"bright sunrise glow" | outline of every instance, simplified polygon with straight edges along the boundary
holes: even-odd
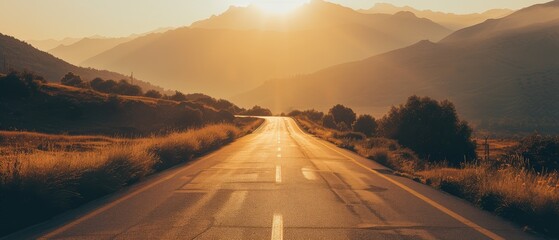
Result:
[[[309,2],[309,0],[256,0],[252,2],[252,3],[259,8],[264,11],[268,13],[275,14],[286,14],[291,12],[300,6],[304,4]]]

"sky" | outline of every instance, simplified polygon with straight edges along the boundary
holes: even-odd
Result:
[[[98,35],[109,37],[119,37],[148,32],[159,28],[187,26],[193,22],[224,12],[230,5],[243,6],[253,3],[267,4],[280,1],[309,1],[307,0],[0,0],[0,8],[2,12],[0,16],[0,32],[24,40],[61,39],[67,37],[84,37]],[[550,1],[548,0],[328,0],[336,3],[356,9],[364,9],[372,7],[376,3],[386,2],[399,6],[407,5],[420,9],[428,9],[447,12],[462,13],[482,12],[489,9],[498,8],[518,9],[535,4]]]

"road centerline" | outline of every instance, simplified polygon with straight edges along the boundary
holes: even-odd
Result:
[[[357,165],[374,174],[386,180],[409,193],[422,200],[428,204],[434,207],[440,211],[446,214],[465,225],[494,240],[504,240],[504,238],[489,230],[469,220],[455,212],[445,207],[431,199],[403,184],[382,174],[375,170],[370,168],[354,159],[354,158],[316,139],[311,137],[311,139],[346,158]],[[307,133],[303,132],[299,126],[295,123],[299,131],[303,134],[308,135]]]
[[[273,217],[272,227],[271,240],[283,240],[283,218],[282,214],[275,213]]]

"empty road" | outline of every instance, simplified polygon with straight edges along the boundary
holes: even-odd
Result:
[[[288,118],[271,117],[255,132],[205,157],[155,176],[127,190],[97,201],[45,223],[25,230],[9,237],[15,239],[32,238],[55,239],[453,239],[530,239],[534,237],[522,232],[515,226],[486,212],[481,211],[462,200],[402,177],[394,176],[383,166],[311,136],[301,131],[293,120]]]

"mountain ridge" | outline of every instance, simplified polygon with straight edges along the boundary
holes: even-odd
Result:
[[[361,14],[351,9],[320,1],[314,1],[303,8],[306,18],[294,17],[301,20],[301,24],[293,20],[297,27],[287,31],[280,31],[275,24],[257,30],[250,27],[228,28],[224,26],[201,27],[200,23],[170,31],[150,38],[138,38],[84,61],[84,65],[124,72],[133,71],[142,79],[161,80],[157,83],[166,87],[192,91],[204,92],[214,96],[227,97],[249,90],[269,78],[285,77],[307,73],[344,62],[357,60],[412,44],[423,39],[439,40],[447,36],[451,31],[427,19],[421,19],[409,14],[390,15],[386,14]],[[230,15],[231,11],[249,14],[256,10],[249,7],[235,7],[221,15],[210,18],[214,22],[221,17]],[[250,20],[251,25],[264,23]]]
[[[448,36],[449,39],[458,38],[454,41],[444,40],[437,43],[422,41],[414,45],[358,61],[335,66],[294,79],[282,79],[271,81],[251,91],[232,99],[242,105],[249,101],[254,104],[270,107],[276,112],[288,111],[294,109],[316,108],[324,110],[333,104],[340,103],[349,105],[368,113],[374,112],[378,117],[385,113],[390,106],[402,103],[407,97],[415,94],[440,99],[448,99],[455,103],[459,113],[479,127],[508,130],[517,129],[559,132],[559,126],[554,119],[559,117],[559,97],[556,93],[559,89],[559,61],[559,20],[554,19],[543,23],[534,17],[550,11],[551,6],[559,19],[559,7],[553,4],[520,10],[518,14],[487,22],[462,30],[466,32],[486,31],[486,26],[514,21],[517,16],[532,15],[530,24],[524,24],[520,27],[510,28],[505,33],[495,29],[499,34],[485,34],[490,37],[484,39],[472,38],[459,32]]]

